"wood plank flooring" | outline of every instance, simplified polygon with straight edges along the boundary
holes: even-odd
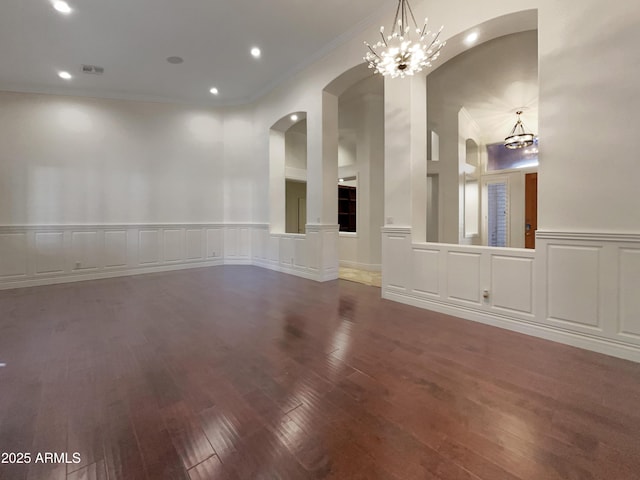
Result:
[[[379,289],[341,280],[322,284],[253,267],[217,267],[193,270],[0,292],[0,363],[7,363],[0,370],[0,452],[37,452],[80,453],[80,464],[0,464],[0,478],[10,480],[314,479],[411,480],[631,480],[640,478],[640,365],[383,300]]]

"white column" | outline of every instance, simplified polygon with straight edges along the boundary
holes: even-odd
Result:
[[[307,220],[309,224],[337,225],[337,208],[338,150],[338,100],[336,96],[322,91],[321,106],[317,111],[310,112],[307,120],[308,126],[307,186],[308,190],[307,211]]]
[[[338,97],[323,91],[319,103],[319,108],[309,111],[307,119],[308,133],[307,180],[307,233],[308,247],[320,270],[319,277],[322,281],[337,278],[338,270],[338,231],[337,216],[338,202],[337,198],[338,162]]]
[[[385,79],[385,225],[411,228],[414,240],[422,241],[426,239],[426,85],[426,77],[421,75],[402,79]]]

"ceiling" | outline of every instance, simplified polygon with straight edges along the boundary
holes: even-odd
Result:
[[[52,0],[3,0],[0,23],[0,90],[96,96],[100,97],[224,105],[249,102],[266,93],[281,81],[315,60],[339,43],[358,33],[375,17],[392,8],[396,0],[325,0],[321,1],[295,0],[67,0],[74,12],[64,16],[52,8]],[[81,64],[97,65],[106,69],[102,76],[81,73]],[[253,45],[261,48],[262,56],[256,60],[249,54]],[[185,63],[174,65],[165,61],[170,56],[181,56]],[[63,80],[56,74],[64,69],[73,75],[72,80]],[[208,92],[214,85],[220,91],[217,97]]]
[[[442,64],[428,78],[428,103],[430,128],[436,131],[443,129],[444,109],[457,111],[463,106],[479,127],[483,142],[487,144],[502,142],[516,122],[516,110],[523,110],[522,119],[529,132],[538,133],[538,38],[536,30],[530,30],[497,38],[470,49]]]

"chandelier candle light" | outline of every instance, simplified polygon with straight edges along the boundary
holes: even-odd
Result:
[[[400,78],[420,72],[423,68],[428,67],[439,57],[440,51],[446,43],[439,40],[443,27],[437,32],[427,31],[427,18],[422,29],[418,28],[414,15],[408,0],[399,0],[391,33],[385,37],[384,26],[379,30],[382,40],[373,45],[365,43],[369,50],[363,58],[375,72],[393,78],[400,77]],[[417,36],[416,40],[411,39],[411,30],[410,19]]]
[[[516,112],[517,116],[517,121],[510,133],[505,139],[505,146],[510,149],[519,149],[533,145],[536,136],[532,133],[527,133],[520,117],[523,112],[520,110]]]

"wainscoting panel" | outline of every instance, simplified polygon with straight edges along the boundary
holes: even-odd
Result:
[[[320,232],[308,232],[306,235],[306,239],[308,247],[308,266],[311,271],[318,272],[320,269],[320,259],[321,255],[319,250],[321,246]]]
[[[530,322],[534,320],[535,278],[534,260],[535,252],[531,250],[511,249],[431,243],[411,243],[410,241],[393,253],[394,258],[406,258],[409,265],[406,270],[399,269],[393,274],[400,276],[404,274],[405,279],[394,281],[398,283],[410,283],[412,288],[406,292],[400,291],[390,283],[390,278],[384,275],[384,271],[393,270],[394,266],[387,266],[387,256],[383,261],[383,297],[440,311],[444,309],[465,309],[459,311],[458,315],[468,317],[468,312],[478,312]],[[383,233],[383,241],[387,240],[390,235]]]
[[[259,262],[263,262],[267,260],[268,240],[268,229],[254,228],[251,233],[252,237],[252,250],[253,258]]]
[[[490,296],[493,307],[507,311],[531,314],[533,313],[533,296],[532,294],[534,286],[533,276],[534,272],[534,259],[500,255],[491,255],[491,283]]]
[[[285,266],[289,267],[293,266],[294,258],[294,250],[293,239],[283,235],[280,239],[280,263]]]
[[[88,270],[98,268],[100,261],[100,240],[98,231],[76,231],[71,233],[71,255],[69,259],[72,270]]]
[[[160,230],[158,229],[149,230],[145,229],[141,229],[139,232],[139,264],[141,265],[160,264]]]
[[[28,256],[28,241],[26,233],[23,232],[19,233],[6,233],[0,234],[0,278],[7,277],[26,276],[28,273],[28,266],[27,262]]]
[[[127,267],[127,232],[124,230],[106,230],[104,233],[104,267]]]
[[[279,237],[275,236],[269,236],[269,258],[270,262],[275,264],[279,263],[280,257],[280,241]]]
[[[205,242],[203,240],[203,229],[186,229],[186,260],[202,260],[206,257],[204,246]]]
[[[184,243],[185,233],[184,229],[163,229],[163,259],[165,263],[174,262],[180,262],[185,260],[184,250]]]
[[[412,284],[414,292],[430,295],[440,295],[440,282],[439,284],[440,270],[439,266],[441,254],[439,250],[427,249],[415,249],[413,258],[412,267],[413,277]]]
[[[618,255],[619,275],[618,291],[619,299],[619,334],[623,336],[629,336],[636,341],[640,340],[640,248],[621,248]]]
[[[239,238],[239,233],[237,228],[225,228],[224,231],[224,245],[226,246],[225,251],[225,256],[229,258],[234,258],[239,256],[239,244],[238,246]]]
[[[600,320],[600,247],[575,246],[549,244],[547,248],[547,319],[553,322],[572,323],[601,331]]]
[[[251,253],[251,243],[250,228],[247,226],[226,226],[224,232],[225,258],[231,258],[244,259],[249,260]]]
[[[35,274],[50,274],[63,273],[65,268],[64,236],[64,232],[36,232],[35,235],[36,260],[35,265],[36,265]]]
[[[217,259],[223,257],[223,243],[225,239],[224,230],[221,226],[217,228],[208,228],[206,232],[206,255],[207,259]]]
[[[447,257],[447,286],[448,298],[455,300],[459,300],[480,305],[481,303],[480,265],[481,257],[481,253],[476,253],[456,251],[449,251]]]
[[[294,241],[294,266],[297,267],[306,268],[307,264],[307,243],[305,238],[295,238]]]
[[[225,224],[190,225],[161,224],[157,225],[122,225],[0,226],[0,289],[4,289],[94,279],[159,271],[232,263],[237,260],[223,258]],[[237,238],[246,239],[250,238],[251,231],[249,227],[244,227],[244,232]],[[251,248],[240,246],[246,251]],[[207,257],[208,250],[212,257]]]
[[[383,269],[382,272],[382,283],[387,288],[396,291],[405,292],[410,291],[410,279],[412,257],[411,250],[411,232],[409,228],[403,227],[383,227],[382,252]]]
[[[249,260],[251,256],[251,235],[249,227],[243,227],[238,229],[238,242],[239,248],[238,253],[238,257]]]

